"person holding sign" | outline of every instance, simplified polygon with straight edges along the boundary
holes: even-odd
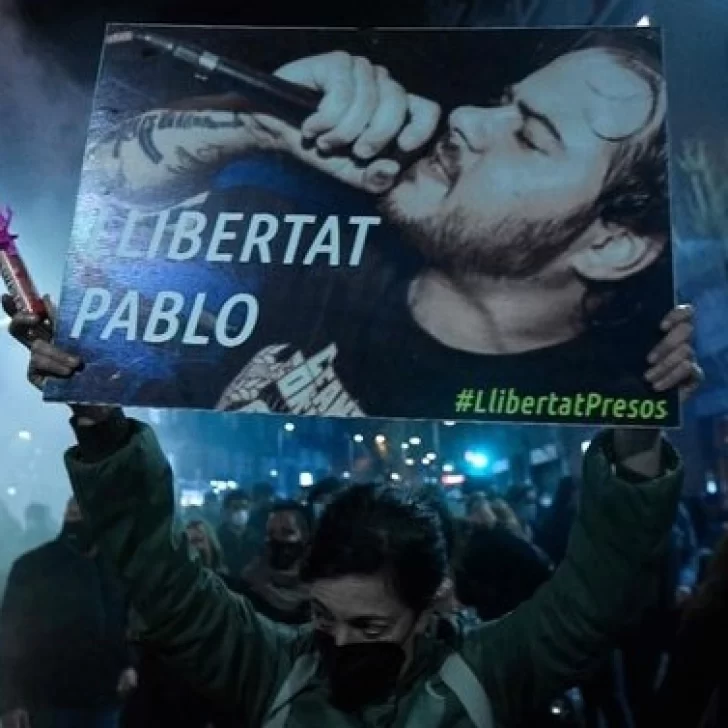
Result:
[[[339,495],[323,513],[302,572],[311,587],[313,625],[294,630],[259,617],[246,599],[232,596],[218,579],[193,558],[184,537],[175,531],[172,472],[150,428],[113,408],[74,406],[72,423],[79,443],[65,455],[72,486],[99,547],[113,560],[129,589],[129,597],[147,629],[146,635],[199,688],[240,713],[241,724],[266,728],[384,726],[395,728],[443,728],[449,726],[485,728],[518,724],[556,695],[579,681],[615,643],[622,629],[653,596],[660,553],[665,548],[675,516],[683,474],[678,455],[656,430],[615,430],[597,435],[585,457],[583,496],[565,560],[551,580],[538,593],[500,621],[466,630],[455,622],[434,618],[434,606],[449,587],[443,523],[433,508],[397,489],[358,485]],[[694,323],[692,309],[683,305],[667,315],[648,376],[669,391],[677,387],[687,397],[703,378],[689,346]],[[12,318],[11,334],[31,348],[29,380],[73,377],[82,362],[32,334],[40,322],[35,315],[16,312],[7,297],[3,302]]]
[[[665,83],[658,54],[638,43],[605,36],[558,56],[507,90],[498,105],[460,105],[445,117],[437,101],[407,92],[388,69],[341,50],[300,59],[282,66],[277,76],[322,93],[320,108],[298,129],[268,115],[232,110],[234,97],[197,98],[195,110],[153,109],[108,130],[90,150],[85,170],[97,189],[133,209],[126,220],[156,205],[172,239],[160,248],[161,233],[138,243],[134,256],[197,256],[206,263],[294,266],[313,277],[314,252],[302,241],[303,215],[291,214],[292,224],[258,227],[259,216],[232,212],[232,202],[215,216],[187,208],[168,217],[170,208],[212,188],[236,161],[264,153],[293,160],[341,186],[368,193],[404,249],[414,250],[421,264],[413,275],[379,296],[385,275],[376,265],[367,270],[368,239],[381,233],[379,224],[359,222],[352,250],[329,260],[332,270],[361,265],[361,295],[354,301],[353,284],[323,313],[313,332],[311,311],[326,308],[309,300],[320,288],[317,283],[286,288],[284,301],[265,291],[244,342],[231,346],[213,379],[202,372],[169,381],[170,401],[222,409],[320,414],[575,421],[664,423],[670,415],[670,401],[639,378],[644,346],[634,327],[655,325],[669,308],[670,286]],[[99,321],[112,320],[111,297],[98,297],[89,289],[75,318],[71,339]],[[320,385],[294,391],[307,370],[316,372]],[[320,185],[299,178],[296,187]],[[154,382],[154,398],[166,385]],[[647,276],[659,269],[659,283]]]

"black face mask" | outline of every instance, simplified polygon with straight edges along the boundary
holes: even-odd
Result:
[[[367,705],[385,701],[394,690],[406,656],[403,647],[395,642],[387,641],[358,643],[337,646],[332,635],[316,629],[315,636],[331,687],[331,702],[337,708],[345,712],[352,712]]]
[[[87,553],[93,547],[93,542],[90,530],[81,520],[77,522],[69,522],[64,524],[61,533],[62,538],[73,548],[81,553]]]
[[[294,567],[297,562],[303,557],[305,551],[305,547],[304,543],[300,541],[290,542],[276,540],[272,540],[267,543],[268,562],[271,568],[280,571],[286,571]]]

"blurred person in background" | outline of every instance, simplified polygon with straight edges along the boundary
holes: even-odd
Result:
[[[12,567],[0,613],[0,712],[3,728],[117,728],[122,700],[136,687],[137,680],[133,656],[125,640],[126,604],[121,589],[95,545],[75,499],[68,502],[60,535],[52,541],[20,557]]]
[[[275,502],[277,495],[276,490],[273,485],[267,482],[259,482],[254,484],[251,490],[251,501],[249,522],[247,527],[249,539],[252,541],[257,551],[264,546],[266,539],[266,533],[268,518],[271,508]]]
[[[682,728],[723,728],[728,725],[728,608],[728,533],[718,545],[704,582],[698,588],[694,597],[687,603],[671,653],[666,673],[660,685],[650,715],[644,726],[673,725]]]
[[[552,503],[545,515],[539,531],[539,545],[546,552],[553,563],[558,565],[564,558],[572,525],[576,515],[578,504],[579,486],[577,480],[569,475],[559,481]]]
[[[469,522],[482,525],[488,528],[494,528],[499,521],[489,501],[487,496],[483,493],[478,492],[470,495],[466,502],[466,518]]]
[[[308,589],[301,581],[301,567],[310,544],[312,525],[308,509],[294,500],[277,502],[271,508],[267,519],[265,544],[262,553],[242,572],[243,590],[258,612],[275,621],[290,624],[303,624],[309,622],[311,618]]]
[[[25,510],[25,527],[22,545],[22,552],[30,551],[45,543],[55,539],[58,532],[58,525],[54,523],[51,515],[50,508],[46,505],[41,503],[33,502],[28,505]]]
[[[677,631],[681,612],[690,599],[697,582],[699,555],[697,541],[689,512],[681,501],[678,508],[671,532],[667,550],[662,559],[659,572],[660,577],[657,596],[634,629],[629,632],[623,643],[624,681],[628,703],[637,724],[641,726],[648,719],[660,676]]]
[[[536,542],[535,529],[538,516],[538,494],[536,488],[530,484],[517,484],[510,487],[507,492],[505,500],[513,511],[528,540],[532,542]]]
[[[211,526],[215,529],[219,528],[221,524],[221,510],[219,497],[216,492],[210,490],[205,493],[203,500],[203,504],[200,510],[201,517]]]
[[[343,490],[344,486],[340,480],[334,477],[327,477],[317,482],[309,489],[307,501],[313,521],[317,522],[321,517],[326,508],[337,494]]]
[[[217,531],[218,539],[222,548],[224,562],[230,576],[236,579],[240,578],[243,570],[255,556],[256,550],[255,538],[250,534],[248,527],[250,512],[250,498],[246,490],[236,489],[227,492],[223,499],[222,522]]]
[[[8,574],[13,563],[18,556],[22,553],[23,529],[20,523],[12,514],[4,501],[0,498],[0,599],[2,599]]]

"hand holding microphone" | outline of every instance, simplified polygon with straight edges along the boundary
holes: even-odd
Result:
[[[385,68],[374,65],[363,57],[355,57],[343,52],[334,52],[299,60],[285,65],[276,72],[276,76],[320,92],[322,98],[317,110],[304,121],[299,130],[270,116],[255,114],[257,122],[284,140],[287,149],[298,158],[352,186],[377,194],[385,192],[395,183],[401,171],[401,153],[406,155],[417,151],[429,143],[437,131],[441,113],[440,106],[434,102],[408,93],[389,74]]]
[[[246,111],[273,141],[270,147],[287,151],[309,164],[353,186],[375,194],[384,193],[394,185],[401,171],[437,133],[442,110],[437,103],[409,93],[391,77],[385,67],[373,65],[369,60],[340,51],[304,58],[287,64],[271,75],[189,45],[151,33],[135,31],[122,31],[107,37],[107,45],[139,41],[194,67],[199,72],[221,79],[248,103]]]

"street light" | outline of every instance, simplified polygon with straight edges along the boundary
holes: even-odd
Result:
[[[380,445],[384,444],[386,442],[386,438],[384,435],[380,434],[375,437],[375,442]]]
[[[405,442],[404,441],[401,445],[401,449],[406,451],[407,450],[408,450],[410,446],[409,443]]]
[[[277,478],[279,473],[278,474],[278,470],[274,469],[271,469],[269,475],[272,478]]]
[[[358,443],[362,443],[364,440],[364,438],[362,434],[355,434],[353,437],[354,442]]]
[[[401,477],[398,473],[394,472],[392,473],[391,473],[390,477],[392,481],[397,482],[401,481]]]
[[[406,458],[408,459],[405,459],[405,464],[410,467],[411,467],[415,465],[415,463],[414,459],[410,458]]]
[[[429,452],[426,457],[430,460],[436,460],[437,458],[437,457],[436,453],[432,452]]]
[[[409,439],[409,443],[414,446],[417,446],[421,445],[421,439],[420,437],[414,436]]]
[[[431,461],[426,457],[421,460],[422,465],[427,466],[431,465]]]
[[[286,422],[284,426],[284,430],[289,433],[295,431],[296,428],[294,424],[290,422]]]
[[[442,467],[443,472],[448,473],[453,473],[455,468],[453,464],[451,463],[445,463]]]

